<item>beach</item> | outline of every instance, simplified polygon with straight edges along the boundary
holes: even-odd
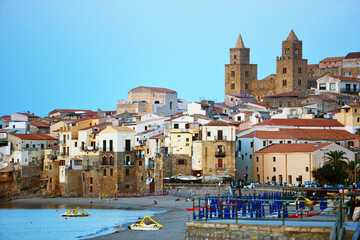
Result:
[[[111,239],[140,239],[145,240],[160,239],[183,240],[185,237],[185,222],[189,219],[191,219],[191,212],[186,211],[186,208],[192,208],[193,204],[192,201],[186,202],[186,198],[182,198],[168,195],[169,196],[155,196],[131,198],[120,198],[116,200],[112,198],[107,199],[91,198],[25,198],[13,200],[8,203],[14,203],[32,205],[32,204],[43,205],[59,205],[63,204],[70,205],[87,205],[91,206],[91,202],[93,202],[94,207],[106,207],[126,209],[145,209],[161,212],[151,217],[156,221],[164,226],[160,231],[133,231],[128,229],[127,226],[131,223],[120,226],[116,226],[115,232],[111,234],[97,237],[92,239],[104,240]],[[158,202],[155,206],[154,201]],[[179,198],[179,202],[175,200]]]

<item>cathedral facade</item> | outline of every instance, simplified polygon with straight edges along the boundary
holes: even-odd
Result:
[[[281,93],[295,91],[306,91],[307,87],[307,59],[302,59],[302,41],[299,41],[293,30],[292,29],[286,40],[282,42],[282,56],[277,57],[276,74],[272,74],[262,80],[257,79],[257,64],[250,64],[250,49],[245,47],[241,36],[240,34],[234,48],[230,48],[230,64],[225,65],[225,95],[231,95],[248,94],[252,95],[259,100],[266,96]]]

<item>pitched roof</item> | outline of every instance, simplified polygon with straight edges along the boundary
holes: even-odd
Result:
[[[303,143],[301,144],[273,144],[260,150],[254,153],[285,153],[304,152],[313,152],[334,143]]]
[[[38,116],[27,113],[16,113],[19,114],[26,116],[30,118],[41,118]]]
[[[307,68],[310,69],[315,68],[319,68],[319,64],[308,64]]]
[[[43,122],[30,122],[31,125],[38,127],[50,127],[51,125],[51,124]]]
[[[345,57],[345,59],[358,58],[360,58],[360,52],[350,52],[352,53],[348,53]]]
[[[296,35],[292,29],[288,36],[286,40],[287,41],[299,41]]]
[[[254,126],[286,126],[305,127],[343,127],[345,126],[335,120],[329,119],[271,119],[260,123],[255,124]]]
[[[58,149],[59,147],[59,145],[53,145],[55,146],[47,147],[47,149]]]
[[[241,34],[239,34],[235,47],[236,48],[245,48],[245,46],[243,42]]]
[[[299,91],[297,92],[287,92],[273,95],[266,96],[269,97],[297,97],[304,93],[303,91]]]
[[[162,138],[162,134],[160,134],[150,137],[150,139],[161,139]]]
[[[353,134],[345,130],[322,129],[280,129],[280,131],[289,136],[290,136],[295,139],[308,140],[330,140],[334,141],[341,140],[352,140],[356,139],[360,140],[360,135]]]
[[[71,120],[72,123],[77,123],[88,120],[92,120],[93,118],[93,120],[98,119],[101,117],[83,117],[80,119]]]
[[[222,121],[216,120],[212,120],[208,123],[203,125],[206,126],[231,126],[231,125]]]
[[[330,57],[326,58],[320,61],[320,63],[327,62],[332,62],[341,61],[342,63],[342,60],[346,57]]]
[[[342,81],[360,81],[360,79],[358,78],[351,77],[337,76],[338,77],[334,77],[332,78],[336,78]]]
[[[46,134],[35,133],[31,134],[10,134],[21,139],[26,140],[57,140],[59,139],[50,136]]]
[[[260,131],[258,130],[253,132],[255,132],[255,137],[261,139],[292,139],[292,137],[286,134],[279,131]]]
[[[152,90],[162,92],[172,93],[176,93],[176,91],[165,88],[150,87],[146,87],[142,86],[140,87],[145,88]]]
[[[251,132],[242,136],[239,137],[241,138],[254,138],[255,136],[254,130],[253,132]]]

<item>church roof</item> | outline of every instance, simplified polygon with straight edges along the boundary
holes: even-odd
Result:
[[[236,43],[235,48],[245,48],[245,46],[243,42],[241,34],[240,33]]]
[[[288,36],[286,40],[287,41],[299,41],[293,30],[292,29]]]

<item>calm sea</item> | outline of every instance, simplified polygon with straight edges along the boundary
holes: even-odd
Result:
[[[116,229],[115,226],[120,226],[126,223],[131,223],[137,221],[145,215],[154,215],[154,211],[141,210],[103,209],[83,209],[91,215],[89,217],[73,218],[68,218],[60,217],[60,214],[64,213],[67,209],[58,209],[54,208],[48,209],[25,209],[13,208],[14,206],[10,209],[0,205],[0,239],[63,239],[80,239],[89,238],[112,233],[120,229]]]

